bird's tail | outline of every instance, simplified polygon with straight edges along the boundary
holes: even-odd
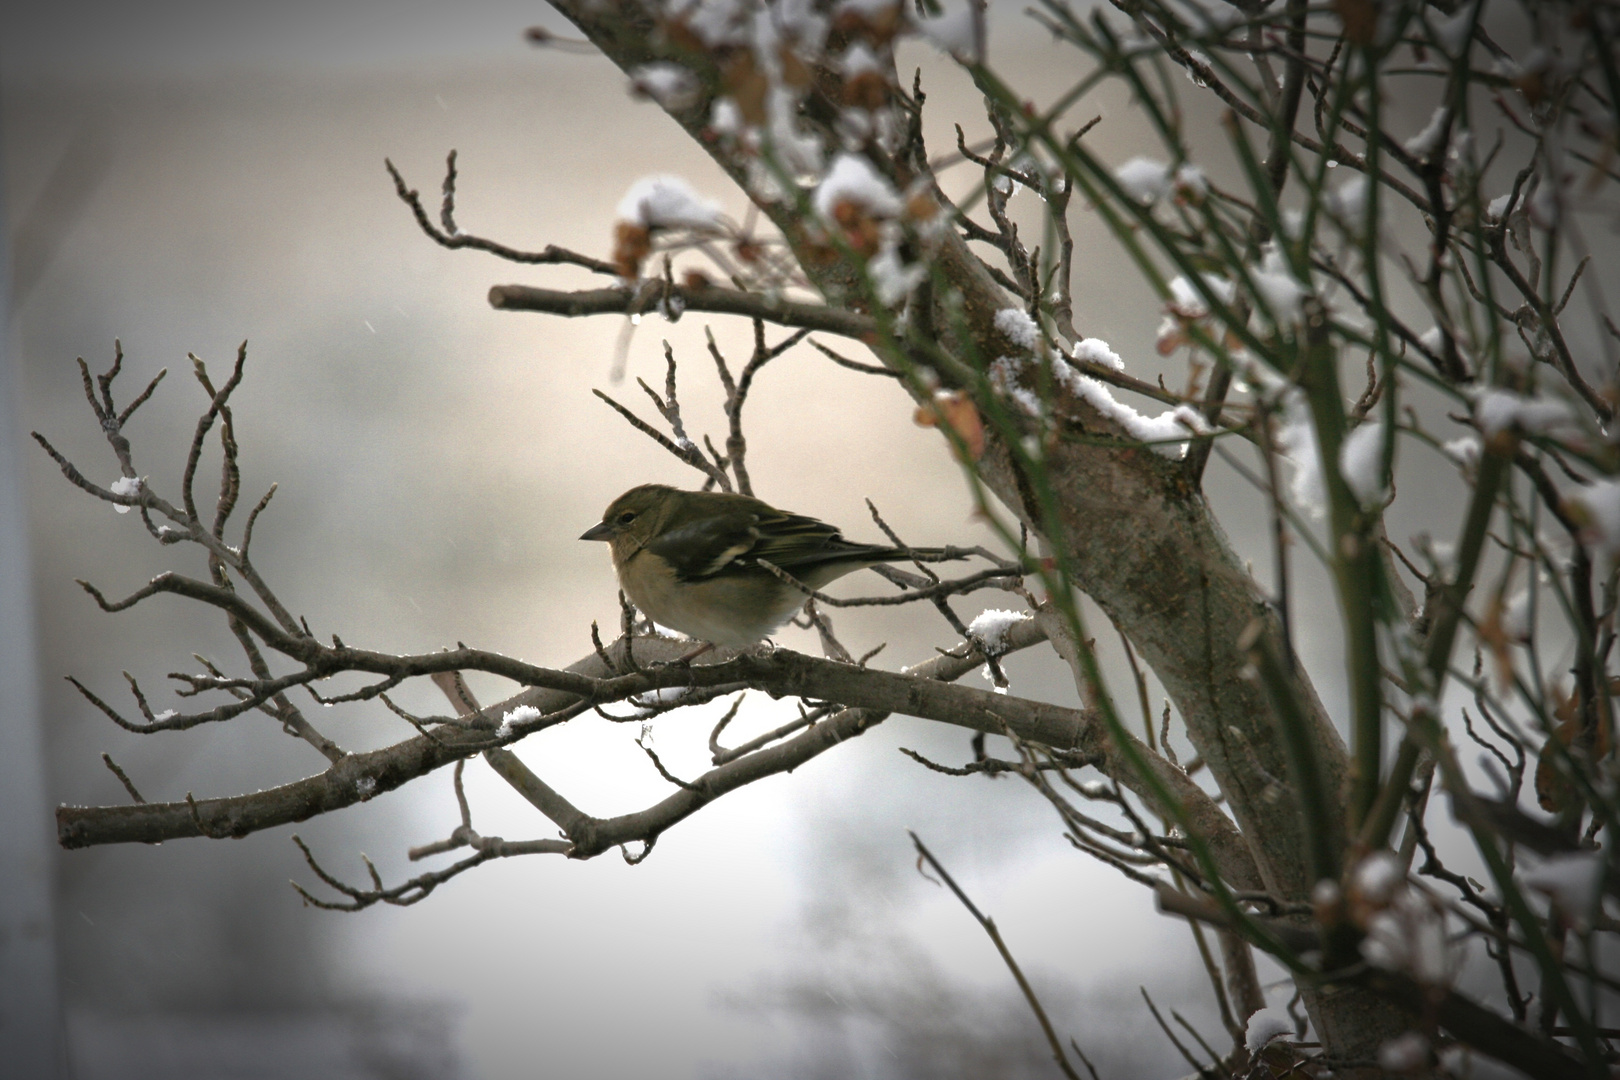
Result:
[[[793,557],[770,560],[781,569],[798,576],[813,573],[819,568],[840,567],[839,575],[861,567],[885,563],[920,561],[925,562],[938,562],[969,558],[972,552],[954,547],[902,548],[852,543],[841,539],[818,550],[793,553]]]
[[[905,562],[914,560],[924,562],[938,562],[959,560],[969,558],[971,553],[962,548],[948,547],[892,548],[875,549],[865,557],[874,562]]]

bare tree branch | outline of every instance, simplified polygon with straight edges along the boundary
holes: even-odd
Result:
[[[348,755],[321,774],[254,794],[184,803],[149,803],[133,807],[58,807],[58,842],[69,848],[121,842],[151,842],[196,835],[242,835],[352,805],[490,747],[494,717],[526,704],[552,716],[581,701],[604,703],[672,687],[749,686],[777,694],[838,703],[872,713],[899,712],[993,733],[1012,730],[1030,742],[1082,750],[1103,737],[1090,712],[940,682],[927,676],[864,669],[781,650],[764,654],[715,649],[710,663],[689,666],[668,663],[690,649],[686,642],[650,637],[634,642],[640,663],[663,665],[623,676],[608,672],[595,652],[563,671],[536,668],[493,654],[466,649],[391,659],[350,649],[333,649],[332,656],[388,663],[417,675],[458,670],[483,670],[511,677],[525,671],[532,688],[483,712],[483,727],[441,723],[418,737],[381,750]],[[758,777],[758,762],[702,781],[717,794]],[[928,662],[954,678],[984,661],[969,648],[967,658],[944,657]],[[622,842],[657,816],[615,826],[608,847]],[[697,797],[684,791],[658,815],[684,817],[698,807],[678,800]],[[845,738],[873,722],[851,716],[827,729]],[[787,762],[817,746],[829,736],[826,731],[778,756]],[[1042,636],[1031,623],[1016,640],[1025,648]],[[624,642],[609,650],[615,664],[625,663]],[[602,847],[576,844],[580,850],[601,851]]]
[[[760,318],[778,325],[834,334],[867,341],[876,333],[876,324],[870,317],[825,305],[791,300],[710,285],[696,286],[673,284],[657,279],[646,279],[634,287],[621,287],[568,292],[520,285],[498,285],[491,288],[488,303],[497,310],[532,311],[572,317],[602,314],[638,315],[674,304],[686,312],[697,311]]]

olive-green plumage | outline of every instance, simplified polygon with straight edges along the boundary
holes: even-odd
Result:
[[[586,532],[580,539],[608,541],[621,587],[634,605],[654,622],[719,645],[746,646],[771,634],[803,607],[806,596],[757,563],[766,560],[816,590],[850,572],[879,563],[909,560],[913,553],[900,548],[853,543],[844,539],[836,528],[811,518],[778,510],[757,498],[727,493],[686,491],[662,485],[642,485],[624,493],[607,508],[600,523]],[[915,549],[915,554],[938,558],[939,549]]]

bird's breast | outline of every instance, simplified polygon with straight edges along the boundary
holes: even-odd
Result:
[[[656,623],[692,637],[721,645],[748,646],[770,635],[804,606],[804,595],[765,572],[728,574],[691,581],[681,581],[667,562],[642,552],[618,564],[621,585],[636,608]]]

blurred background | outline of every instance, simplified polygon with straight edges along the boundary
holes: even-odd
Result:
[[[567,29],[548,9],[514,3],[165,3],[9,5],[0,17],[0,115],[11,270],[5,407],[23,507],[6,522],[34,609],[0,625],[0,648],[38,685],[43,806],[127,800],[98,757],[108,751],[152,801],[239,793],[317,773],[325,762],[262,716],[188,733],[136,736],[115,728],[63,681],[70,674],[120,704],[127,669],[161,709],[177,706],[164,674],[195,669],[194,652],[240,667],[222,620],[166,598],[116,616],[101,614],[73,579],[123,595],[162,569],[204,572],[195,550],[157,547],[138,522],[73,489],[25,434],[38,429],[95,480],[112,482],[118,468],[82,396],[75,357],[103,371],[123,341],[122,403],[165,366],[171,375],[128,428],[140,472],[173,497],[202,394],[190,375],[189,350],[221,376],[246,338],[247,378],[234,400],[246,502],[281,484],[255,535],[256,562],[283,600],[319,632],[374,649],[420,652],[461,642],[560,667],[587,654],[591,620],[617,627],[616,590],[603,548],[575,539],[625,487],[693,477],[589,394],[594,385],[640,409],[640,390],[609,378],[625,334],[630,378],[662,379],[665,338],[680,358],[688,428],[720,433],[719,391],[702,345],[705,324],[736,363],[747,357],[749,327],[724,318],[570,320],[489,309],[491,284],[585,285],[587,274],[441,250],[420,233],[383,170],[388,156],[434,205],[447,151],[459,150],[461,227],[523,249],[553,243],[605,257],[618,197],[646,173],[677,172],[741,219],[745,202],[690,140],[601,57],[524,45],[526,25]],[[54,852],[43,809],[11,839],[48,853],[50,972],[17,997],[61,1006],[68,1077],[108,1077],[1020,1077],[1052,1073],[1039,1032],[989,942],[958,903],[917,873],[905,828],[915,828],[1003,931],[1058,1023],[1111,1079],[1186,1071],[1143,1007],[1138,986],[1224,1044],[1185,923],[1156,916],[1140,891],[1068,847],[1050,810],[1018,782],[939,776],[901,757],[901,745],[953,762],[967,755],[967,734],[895,717],[796,773],[730,795],[667,835],[644,865],[534,857],[480,867],[413,907],[338,914],[305,907],[286,881],[317,886],[283,828],[232,841]],[[985,542],[956,465],[899,391],[797,349],[765,370],[749,403],[750,469],[762,497],[875,540],[864,497],[916,544]],[[457,820],[447,771],[298,830],[331,869],[361,881],[366,852],[391,884],[417,871],[405,848],[444,836]],[[521,744],[529,766],[587,811],[607,816],[648,805],[669,792],[623,726],[588,716]],[[1090,214],[1075,206],[1077,325],[1112,342],[1137,375],[1183,385],[1186,371],[1152,352],[1159,307]],[[1079,60],[1006,6],[992,12],[991,58],[1038,100],[1068,85]],[[918,608],[838,614],[840,635],[856,654],[887,641],[882,665],[912,664],[955,639],[935,613]],[[935,151],[988,130],[972,88],[923,45],[902,48],[901,72],[922,67]],[[467,770],[476,828],[513,839],[552,835],[552,828],[476,761]],[[1264,566],[1263,502],[1216,462],[1208,486],[1239,551]],[[719,706],[658,720],[654,744],[673,771],[694,776]],[[347,749],[371,749],[413,734],[380,706],[325,711],[323,731]],[[1087,139],[1107,161],[1157,149],[1121,97],[1105,97],[1105,121]],[[1330,709],[1338,706],[1336,626],[1305,623],[1298,644]],[[1047,653],[1010,660],[1014,692],[1073,702],[1068,673]],[[733,732],[780,724],[790,705],[751,698]],[[1130,687],[1111,629],[1095,618],[1118,692]],[[445,711],[426,684],[398,696],[418,713]],[[956,605],[963,618],[1018,599],[981,593]],[[1432,485],[1442,512],[1462,496],[1447,470]],[[5,722],[24,752],[29,710],[15,703]],[[207,458],[198,484],[212,491],[218,457]],[[1300,559],[1300,596],[1321,585]],[[814,650],[813,638],[789,629],[782,643]],[[512,688],[474,680],[486,701]]]

